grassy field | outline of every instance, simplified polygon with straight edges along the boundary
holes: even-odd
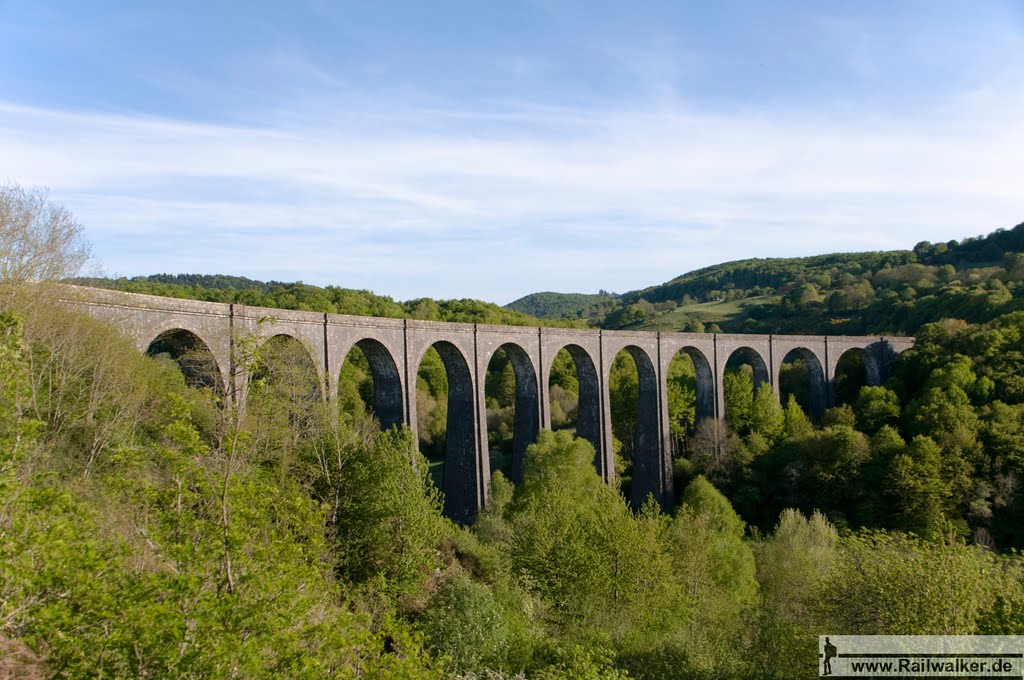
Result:
[[[690,320],[702,321],[705,325],[716,323],[723,327],[731,321],[744,318],[751,307],[777,303],[782,298],[779,296],[759,296],[740,300],[702,303],[683,306],[656,316],[644,324],[636,327],[639,330],[662,331],[678,331],[683,329]]]

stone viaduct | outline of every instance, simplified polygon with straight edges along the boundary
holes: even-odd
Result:
[[[866,384],[881,384],[897,354],[912,346],[912,337],[878,337],[668,333],[501,326],[350,316],[196,301],[67,286],[63,301],[119,328],[143,352],[168,351],[176,358],[185,350],[208,352],[219,378],[215,387],[238,402],[239,386],[249,378],[234,363],[236,344],[244,337],[258,344],[279,335],[297,339],[308,352],[317,372],[323,398],[334,399],[343,362],[351,349],[358,346],[369,360],[374,386],[374,412],[384,428],[404,424],[416,429],[416,375],[423,355],[432,345],[443,359],[449,384],[444,486],[446,514],[459,521],[469,521],[487,500],[490,476],[484,382],[487,365],[498,348],[504,348],[513,366],[516,382],[512,481],[521,479],[523,454],[541,428],[551,428],[549,381],[553,358],[564,347],[573,358],[580,386],[576,433],[594,444],[597,473],[609,483],[614,477],[609,380],[613,360],[623,349],[635,360],[640,380],[631,493],[634,504],[651,494],[666,507],[672,503],[671,453],[666,379],[671,359],[682,351],[691,357],[697,373],[697,418],[724,418],[723,374],[732,355],[741,354],[752,367],[755,385],[767,382],[779,393],[778,377],[784,360],[793,353],[806,361],[811,377],[812,416],[819,417],[834,398],[834,378],[840,358],[849,351],[862,353]]]

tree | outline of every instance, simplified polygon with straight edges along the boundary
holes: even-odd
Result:
[[[366,432],[356,431],[348,424],[338,424],[310,443],[306,454],[312,457],[318,472],[314,480],[317,498],[328,506],[341,572],[352,582],[363,583],[383,575],[388,587],[399,593],[415,593],[437,563],[437,548],[453,528],[441,515],[441,496],[430,481],[426,461],[418,451],[412,434],[408,429]]]
[[[787,509],[782,512],[774,532],[768,539],[755,543],[757,573],[762,599],[762,606],[757,633],[757,650],[763,657],[762,665],[772,668],[777,677],[800,677],[813,663],[818,632],[823,624],[819,603],[822,596],[822,586],[827,587],[827,578],[835,563],[839,539],[836,529],[816,510],[809,519],[796,510]]]
[[[785,429],[785,414],[775,395],[771,385],[763,382],[757,389],[752,402],[750,413],[750,431],[763,437],[769,446],[773,445],[783,436]]]
[[[881,386],[864,386],[860,390],[855,407],[857,428],[866,434],[873,435],[886,425],[895,426],[899,424],[901,409],[899,398],[893,391]]]
[[[727,370],[724,375],[723,383],[725,403],[724,407],[726,420],[731,429],[741,435],[745,435],[749,432],[750,419],[754,390],[753,374],[749,368],[744,367],[739,370]]]
[[[451,672],[474,671],[501,667],[510,636],[508,624],[492,592],[486,585],[472,580],[462,571],[442,585],[441,591],[432,598],[420,621],[420,626],[426,637],[428,646],[436,653],[448,659]]]
[[[927,541],[910,536],[877,532],[861,532],[840,540],[838,559],[829,577],[827,595],[820,598],[824,615],[829,623],[826,627],[851,634],[894,635],[969,635],[977,633],[977,620],[994,606],[1000,594],[1020,595],[1019,572],[1008,559],[997,557],[985,549],[956,542]]]
[[[746,615],[753,611],[757,593],[754,558],[749,544],[743,540],[745,526],[726,498],[702,476],[698,476],[683,491],[681,504],[672,520],[665,527],[664,540],[672,558],[673,572],[679,580],[683,598],[686,604],[685,638],[677,642],[690,664],[700,669],[702,675],[736,666],[741,662],[734,650],[741,645]],[[660,669],[650,677],[685,677],[678,669]]]
[[[690,441],[690,458],[698,469],[709,479],[718,484],[730,481],[740,467],[748,462],[748,455],[739,436],[724,422],[716,418],[705,418],[698,423],[694,435]]]
[[[807,436],[814,430],[813,425],[797,401],[795,395],[790,394],[784,412],[784,436],[787,438],[794,438]]]
[[[904,453],[896,454],[890,463],[887,483],[891,496],[891,506],[895,511],[895,527],[927,537],[936,537],[943,528],[943,508],[951,494],[950,483],[942,477],[942,451],[934,441],[924,436],[916,436],[906,448]]]
[[[66,207],[49,201],[47,190],[42,188],[26,189],[14,184],[0,185],[0,305],[7,306],[26,283],[37,281],[52,281],[74,276],[85,266],[90,256],[90,246],[84,239],[82,227]]]

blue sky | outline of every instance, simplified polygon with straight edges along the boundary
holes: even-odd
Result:
[[[596,1],[417,2],[298,0],[291,2],[67,2],[0,0],[0,180],[44,186],[79,217],[106,274],[216,273],[362,288],[397,297],[474,297],[504,303],[533,291],[625,291],[659,283],[695,268],[733,259],[898,248],[980,234],[1024,222],[1024,3],[1007,2],[612,2]]]

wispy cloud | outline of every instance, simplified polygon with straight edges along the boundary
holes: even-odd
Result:
[[[660,282],[693,268],[735,258],[912,246],[917,240],[947,240],[1012,225],[1024,219],[1024,121],[1019,115],[1024,97],[1003,87],[981,87],[947,97],[943,105],[911,118],[869,109],[706,113],[676,101],[603,108],[517,104],[468,108],[376,102],[353,109],[328,97],[279,109],[258,125],[215,125],[165,117],[51,109],[0,102],[0,178],[47,186],[81,218],[109,271],[128,275],[166,270],[219,272],[370,288],[399,297],[474,295],[502,302],[535,290],[631,289]]]

